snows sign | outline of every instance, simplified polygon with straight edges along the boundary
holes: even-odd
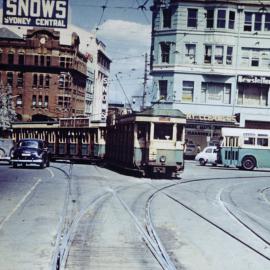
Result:
[[[3,0],[3,24],[8,25],[33,26],[40,27],[66,28],[67,28],[68,6],[68,0]]]

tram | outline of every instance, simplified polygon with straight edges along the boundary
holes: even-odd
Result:
[[[160,175],[168,177],[178,177],[180,172],[184,169],[184,161],[183,157],[184,149],[186,116],[181,111],[174,109],[163,109],[154,107],[144,111],[123,115],[114,115],[108,117],[106,143],[106,149],[105,158],[107,163],[121,168],[133,170],[140,172],[142,176],[149,175],[149,176]]]
[[[65,118],[58,121],[46,122],[16,122],[12,124],[12,135],[14,142],[18,142],[20,139],[31,138],[41,139],[47,143],[51,161],[58,160],[70,160],[77,161],[81,160],[88,161],[97,161],[104,158],[105,150],[105,139],[106,123],[90,123],[88,118]]]
[[[223,140],[221,146],[221,158],[223,165],[227,167],[232,166],[239,168],[239,169],[252,170],[256,167],[259,168],[270,168],[270,131],[268,130],[251,129],[239,128],[222,128],[222,136]]]

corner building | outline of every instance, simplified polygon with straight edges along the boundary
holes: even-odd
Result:
[[[78,35],[74,32],[70,37],[72,45],[66,45],[60,44],[60,33],[52,29],[31,29],[27,30],[27,34],[22,38],[6,28],[0,28],[0,60],[1,86],[11,86],[16,112],[19,120],[28,121],[35,121],[53,119],[63,117],[75,117],[84,115],[85,105],[85,91],[87,75],[87,58],[79,50],[80,41]],[[6,87],[2,87],[2,92],[5,88]]]
[[[153,102],[159,101],[165,105],[177,108],[186,113],[188,121],[186,132],[187,138],[203,146],[220,135],[220,129],[224,126],[237,126],[253,128],[270,128],[269,108],[270,100],[269,90],[270,80],[270,1],[234,0],[223,1],[219,0],[214,1],[208,0],[154,0],[152,8],[153,18],[152,25],[151,74],[153,78]]]

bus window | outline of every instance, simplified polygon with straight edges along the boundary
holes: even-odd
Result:
[[[155,123],[154,128],[154,139],[165,140],[172,140],[173,132],[173,124],[159,124]]]
[[[255,145],[255,138],[253,137],[245,137],[244,140],[244,144],[247,145]]]
[[[177,141],[182,141],[183,139],[183,125],[179,125],[178,123],[177,128]]]
[[[268,138],[258,138],[257,141],[257,145],[262,146],[263,146],[267,147],[268,145]]]

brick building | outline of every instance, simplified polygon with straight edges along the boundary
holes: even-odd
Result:
[[[84,114],[85,91],[87,74],[87,59],[79,50],[80,41],[78,35],[74,32],[70,38],[72,39],[71,45],[66,45],[60,44],[60,33],[52,29],[32,29],[27,30],[27,34],[22,38],[5,28],[0,28],[0,70],[2,90],[5,92],[6,86],[10,85],[12,89],[12,93],[17,115],[19,120],[27,121],[36,120],[44,120],[52,118],[67,117],[76,117]]]

